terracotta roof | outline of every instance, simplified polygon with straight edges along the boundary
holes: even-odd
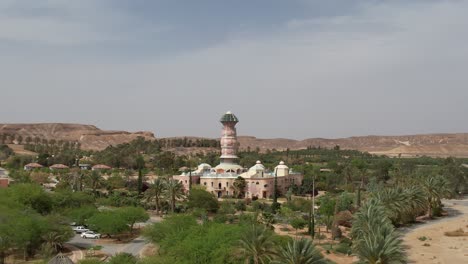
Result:
[[[40,164],[36,163],[28,163],[30,164],[26,164],[25,167],[36,168],[40,168],[44,167]]]
[[[67,169],[70,167],[63,164],[55,164],[51,166],[48,168],[55,169]]]
[[[94,169],[113,169],[109,166],[101,164],[96,164],[98,165],[95,165],[91,168]]]

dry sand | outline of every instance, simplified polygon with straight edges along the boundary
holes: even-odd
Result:
[[[440,219],[428,221],[427,223],[417,225],[413,227],[402,230],[404,234],[404,244],[408,247],[407,251],[409,259],[409,263],[440,264],[457,264],[468,263],[468,236],[460,237],[448,237],[443,234],[447,231],[453,231],[461,228],[468,233],[468,198],[461,200],[450,200],[444,201],[445,207],[449,215]],[[424,241],[419,240],[425,236],[428,239]]]

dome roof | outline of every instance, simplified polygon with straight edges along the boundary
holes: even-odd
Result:
[[[221,117],[220,121],[221,123],[226,122],[237,122],[235,123],[239,122],[238,118],[233,114],[232,115],[231,111],[229,111]]]
[[[198,169],[211,169],[211,165],[210,165],[206,163],[203,163],[198,165]]]
[[[265,166],[260,162],[262,161],[257,161],[255,165],[250,168],[249,170],[254,171],[263,171],[265,170]]]
[[[275,167],[275,171],[277,169],[289,169],[289,167],[285,165],[284,161],[280,161],[279,165]]]

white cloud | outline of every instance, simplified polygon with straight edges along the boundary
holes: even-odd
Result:
[[[0,41],[9,41],[23,43],[27,43],[31,45],[71,45],[76,46],[86,44],[92,44],[104,41],[115,41],[122,40],[123,37],[119,36],[119,27],[128,23],[133,19],[126,14],[114,9],[104,1],[84,0],[75,1],[59,0],[38,1],[34,0],[16,1],[7,0],[0,3]]]

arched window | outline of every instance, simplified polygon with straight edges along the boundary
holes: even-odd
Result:
[[[205,187],[207,184],[205,181],[204,183]]]

